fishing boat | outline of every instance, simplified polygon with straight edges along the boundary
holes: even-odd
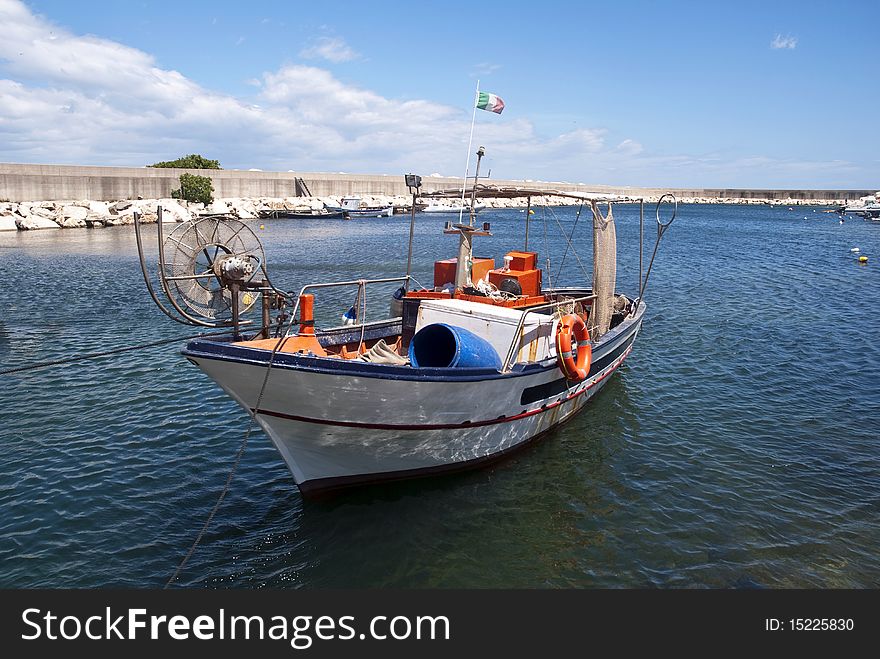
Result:
[[[452,203],[440,203],[434,202],[424,204],[417,207],[420,212],[429,213],[462,214],[468,213],[472,210],[469,205],[460,202]],[[484,203],[475,203],[473,209],[474,212],[478,212],[486,207]]]
[[[332,211],[325,209],[320,210],[298,211],[284,208],[286,209],[272,209],[265,211],[260,214],[260,218],[283,219],[344,219],[345,215],[345,211]]]
[[[645,275],[642,271],[643,199],[640,204],[639,284],[630,296],[616,289],[616,235],[613,204],[631,199],[602,194],[483,185],[476,176],[468,191],[472,201],[483,198],[522,198],[531,203],[549,196],[571,198],[592,221],[587,223],[594,254],[593,279],[575,287],[550,287],[529,242],[530,212],[525,215],[523,243],[511,246],[501,263],[473,256],[473,240],[492,237],[490,223],[476,224],[473,210],[461,224],[448,223],[443,232],[458,239],[457,256],[435,261],[433,287],[417,287],[411,274],[415,211],[413,206],[406,274],[399,277],[308,283],[295,298],[271,285],[260,240],[245,224],[230,218],[205,218],[179,225],[166,240],[158,222],[159,282],[172,308],[159,300],[141,252],[141,266],[150,294],[163,311],[180,322],[230,330],[228,334],[204,336],[189,341],[181,353],[245,409],[271,439],[305,496],[357,485],[469,469],[493,462],[527,445],[573,418],[617,371],[631,353],[646,313],[644,293],[661,238],[676,214],[663,224],[657,205],[657,242]],[[357,301],[339,326],[315,327],[315,302],[323,292],[348,287],[357,290]],[[367,318],[366,288],[399,284],[386,313]],[[461,189],[424,195],[436,199],[452,199]],[[246,320],[248,308],[262,308],[262,321]],[[576,236],[565,235],[569,249],[575,249]],[[141,227],[136,219],[139,250]],[[407,184],[419,178],[408,174]]]
[[[337,206],[331,205],[325,205],[328,210],[332,212],[342,212],[350,218],[359,217],[390,217],[394,211],[393,203],[386,206],[361,206],[361,198],[358,196],[345,196],[341,201],[341,205]]]
[[[837,211],[843,215],[850,214],[860,216],[867,220],[880,220],[880,191],[875,194],[860,198],[857,203],[841,206]]]

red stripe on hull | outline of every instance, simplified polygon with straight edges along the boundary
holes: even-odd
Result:
[[[595,386],[614,373],[631,351],[631,346],[619,359],[612,368],[596,380],[577,392],[563,399],[536,409],[526,411],[516,415],[500,417],[496,419],[450,424],[383,424],[321,419],[306,417],[268,410],[251,410],[252,413],[295,421],[323,425],[380,430],[397,430],[406,431],[459,429],[492,425],[511,422],[546,412],[578,397]]]

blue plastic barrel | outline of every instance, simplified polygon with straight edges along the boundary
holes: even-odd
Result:
[[[410,343],[408,356],[413,367],[437,368],[452,367],[472,368],[476,367],[501,369],[500,357],[494,347],[484,339],[466,329],[441,323],[435,323],[424,327],[415,334]]]

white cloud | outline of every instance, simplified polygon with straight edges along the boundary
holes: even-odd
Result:
[[[300,51],[300,56],[306,59],[322,59],[336,63],[345,62],[359,59],[360,55],[355,51],[340,37],[319,37],[308,46]]]
[[[471,75],[481,75],[479,76],[489,75],[502,68],[500,64],[490,63],[485,62],[475,65]]]
[[[797,38],[790,36],[784,36],[780,34],[776,34],[770,45],[771,49],[795,49],[797,45]]]
[[[6,29],[0,44],[0,161],[139,166],[189,153],[201,153],[231,168],[285,171],[345,171],[370,173],[439,172],[462,175],[472,112],[465,105],[452,106],[421,99],[390,98],[374,91],[344,82],[323,67],[290,64],[248,81],[253,98],[243,99],[205,88],[179,72],[160,68],[150,54],[107,39],[74,34],[37,16],[17,0],[0,0],[0,22]],[[751,179],[768,186],[799,187],[814,179],[851,188],[862,169],[848,162],[804,162],[757,157],[748,161],[712,156],[655,155],[632,138],[617,142],[603,128],[582,128],[560,135],[543,135],[527,117],[506,117],[478,112],[473,151],[482,143],[488,148],[483,170],[496,178],[583,180],[592,183],[663,185],[736,185],[746,171]]]
[[[625,139],[617,145],[616,150],[619,153],[631,156],[635,156],[643,152],[643,146],[638,142],[631,139]]]

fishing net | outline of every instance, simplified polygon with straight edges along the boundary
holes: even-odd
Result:
[[[616,283],[616,232],[611,204],[609,202],[607,216],[603,216],[596,202],[592,200],[591,205],[593,213],[593,246],[594,250],[593,273],[593,293],[597,296],[593,303],[589,329],[591,340],[596,340],[608,331],[612,317],[614,302],[614,294]]]
[[[212,216],[193,220],[177,225],[164,241],[165,261],[165,277],[173,277],[168,283],[168,291],[177,303],[199,316],[209,319],[218,319],[227,317],[232,305],[231,293],[213,273],[214,261],[225,256],[235,255],[241,258],[257,257],[259,264],[265,261],[262,245],[252,230],[239,220],[220,216]],[[259,294],[252,291],[240,291],[239,296],[240,312],[244,313],[255,303]]]

